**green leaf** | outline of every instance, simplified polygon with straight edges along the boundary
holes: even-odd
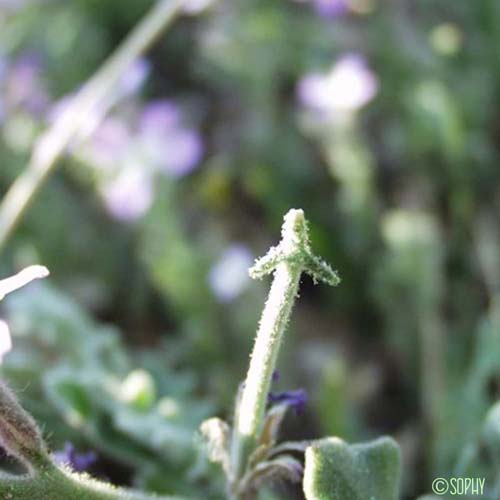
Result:
[[[400,456],[399,447],[393,439],[384,437],[368,443],[350,445],[338,438],[326,438],[314,442],[306,451],[304,478],[303,486],[307,500],[397,500],[398,496],[400,472]]]

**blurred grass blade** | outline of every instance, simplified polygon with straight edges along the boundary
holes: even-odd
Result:
[[[154,41],[171,23],[178,14],[182,13],[187,0],[162,0],[155,5],[112,55],[86,84],[81,89],[68,106],[51,127],[40,137],[35,146],[30,160],[25,170],[16,180],[6,194],[0,206],[0,250],[4,247],[8,239],[44,182],[55,169],[58,161],[71,143],[79,138],[93,112],[104,104],[123,74],[138,57],[143,54]]]

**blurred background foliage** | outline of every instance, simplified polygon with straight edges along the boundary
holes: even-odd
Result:
[[[499,2],[380,0],[220,0],[198,16],[183,17],[121,78],[107,113],[97,114],[84,142],[70,149],[15,231],[3,253],[0,266],[3,275],[35,261],[47,265],[52,273],[50,284],[35,285],[5,301],[2,312],[12,327],[13,349],[3,359],[2,371],[43,427],[55,451],[71,440],[78,449],[98,452],[92,473],[119,483],[202,498],[223,498],[221,476],[205,462],[194,434],[200,422],[211,413],[230,419],[235,391],[246,370],[248,355],[268,284],[249,281],[246,268],[277,239],[282,216],[290,207],[303,207],[310,221],[314,247],[341,272],[342,286],[332,291],[305,280],[280,364],[279,388],[306,387],[311,399],[304,415],[287,417],[284,438],[310,438],[333,434],[354,442],[388,432],[403,446],[405,499],[427,492],[433,477],[462,474],[485,476],[493,499],[498,497],[500,483],[495,468],[500,456],[500,412],[495,404],[500,392],[499,110],[500,84]],[[92,0],[0,0],[0,191],[3,195],[25,166],[37,135],[52,124],[75,91],[89,78],[153,3],[144,1],[99,2]],[[302,498],[283,485],[262,494],[262,498]]]

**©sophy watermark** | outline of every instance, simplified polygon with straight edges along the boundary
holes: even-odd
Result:
[[[453,477],[448,479],[442,478],[437,478],[432,481],[432,490],[435,495],[447,495],[452,496],[457,495],[482,496],[484,492],[485,478],[474,477]]]

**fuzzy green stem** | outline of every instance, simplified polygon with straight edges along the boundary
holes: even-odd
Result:
[[[285,217],[282,232],[282,239],[279,245],[271,249],[268,254],[258,261],[250,271],[251,276],[259,278],[270,273],[274,273],[274,278],[264,310],[262,314],[253,349],[249,368],[237,406],[232,444],[231,469],[231,489],[235,498],[243,498],[244,492],[238,492],[238,483],[245,474],[248,460],[258,443],[262,427],[273,372],[275,368],[282,340],[297,294],[301,274],[305,271],[312,275],[314,281],[322,280],[335,286],[339,281],[338,276],[330,267],[312,253],[309,246],[307,224],[302,210],[291,209]]]
[[[113,485],[92,479],[89,475],[72,473],[67,469],[60,468],[52,461],[40,431],[33,418],[22,408],[14,394],[4,383],[0,380],[0,444],[10,455],[16,458],[28,469],[26,474],[18,476],[0,472],[0,499],[32,500],[152,500],[174,500],[170,497],[159,497],[128,489],[114,487]]]
[[[32,500],[143,500],[182,500],[175,497],[158,496],[124,488],[118,488],[110,484],[95,480],[84,474],[77,474],[59,468],[53,463],[42,468],[38,468],[33,475],[19,476],[13,476],[5,474],[0,474],[0,499]]]
[[[240,477],[244,472],[245,461],[255,446],[260,432],[266,406],[272,376],[276,363],[285,328],[288,322],[297,292],[301,272],[301,268],[291,266],[287,263],[280,263],[276,269],[268,300],[265,306],[251,357],[250,365],[243,390],[238,412],[239,415],[236,428],[237,435],[234,462],[236,466],[236,477]]]

